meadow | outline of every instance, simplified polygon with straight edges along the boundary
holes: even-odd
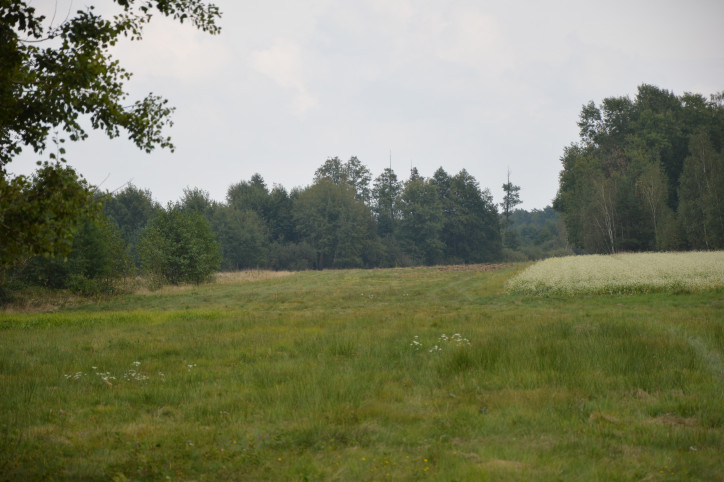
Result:
[[[0,312],[0,475],[8,480],[722,480],[724,436],[724,290],[717,286],[693,291],[663,289],[652,293],[538,296],[505,288],[527,265],[501,265],[287,273],[283,275],[227,275],[214,284],[161,289],[46,312]]]

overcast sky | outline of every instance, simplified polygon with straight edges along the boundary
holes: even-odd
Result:
[[[288,189],[311,184],[314,171],[329,157],[358,157],[377,177],[390,163],[400,179],[406,179],[412,165],[428,178],[441,165],[451,176],[464,168],[500,202],[508,168],[513,183],[521,186],[522,208],[530,209],[548,206],[556,194],[562,149],[579,138],[576,123],[582,104],[613,96],[634,95],[640,83],[652,84],[680,95],[689,91],[707,96],[724,88],[724,3],[719,0],[655,1],[568,1],[362,0],[261,1],[215,0],[223,13],[221,35],[211,36],[157,17],[147,29],[143,41],[122,43],[113,53],[134,76],[128,86],[135,100],[150,92],[165,96],[176,108],[171,135],[177,148],[175,154],[161,149],[145,155],[124,137],[109,141],[98,132],[85,141],[68,146],[67,160],[93,184],[112,191],[128,182],[150,190],[161,203],[178,200],[185,187],[200,187],[222,202],[230,185],[260,172],[269,186],[279,183]],[[38,156],[30,153],[8,166],[15,173],[30,173]],[[88,1],[57,0],[58,8],[84,8]],[[39,11],[54,7],[55,0],[31,1]]]

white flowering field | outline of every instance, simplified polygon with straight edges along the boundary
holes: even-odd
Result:
[[[704,252],[632,253],[609,255],[593,255],[552,258],[535,263],[513,278],[506,284],[509,292],[545,295],[605,294],[663,292],[693,292],[713,289],[724,288],[724,251]]]

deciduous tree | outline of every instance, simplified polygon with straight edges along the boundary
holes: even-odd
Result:
[[[72,242],[73,218],[79,219],[91,194],[86,184],[71,169],[55,163],[44,164],[33,178],[10,176],[7,166],[26,146],[40,154],[44,151],[50,134],[57,130],[72,141],[84,139],[88,136],[86,123],[114,138],[125,132],[134,144],[147,152],[158,147],[173,148],[170,138],[163,132],[171,123],[170,116],[173,110],[163,98],[153,94],[134,102],[129,102],[125,84],[131,75],[110,55],[110,49],[122,38],[141,39],[144,27],[156,13],[193,25],[212,34],[220,31],[216,22],[221,14],[215,5],[198,0],[114,0],[116,13],[110,16],[99,14],[92,5],[70,14],[60,23],[38,11],[31,2],[23,0],[0,0],[0,141],[0,219],[10,241],[0,249],[0,269],[10,261],[37,253],[67,253]]]
[[[94,192],[86,182],[72,168],[58,163],[46,163],[31,176],[0,177],[0,227],[2,231],[2,239],[0,243],[0,274],[14,263],[40,254],[65,256],[69,253],[73,243],[73,236],[80,220],[100,209],[100,203],[94,202]]]
[[[105,202],[104,211],[109,218],[118,226],[119,230],[129,249],[130,254],[136,265],[140,267],[140,260],[137,255],[136,246],[140,235],[156,212],[161,209],[160,205],[153,200],[152,193],[148,190],[140,189],[129,183],[123,190],[111,195]]]
[[[690,154],[685,161],[679,189],[680,207],[680,220],[692,247],[696,249],[719,249],[724,248],[724,155],[715,151],[712,146],[708,134],[703,131],[699,131],[692,137],[690,145]]]
[[[437,186],[430,181],[416,175],[406,182],[401,196],[400,207],[401,216],[399,236],[406,252],[411,255],[415,263],[432,265],[440,263],[443,258],[445,245],[441,238],[444,222],[443,207],[439,197]]]
[[[164,98],[151,94],[141,100],[129,104],[124,84],[131,76],[110,54],[110,49],[122,38],[141,39],[144,27],[156,12],[184,23],[188,21],[198,28],[213,34],[220,30],[216,22],[220,15],[217,6],[198,0],[114,0],[118,11],[112,17],[97,13],[93,5],[77,11],[59,23],[40,12],[27,0],[3,0],[0,6],[0,95],[3,107],[0,111],[0,168],[4,168],[26,145],[37,152],[44,151],[50,132],[59,127],[72,141],[87,138],[87,132],[81,121],[83,116],[89,116],[91,128],[101,130],[111,137],[117,137],[123,129],[139,148],[149,151],[157,146],[172,147],[170,139],[162,133],[170,123],[171,109]]]
[[[138,250],[144,270],[149,273],[159,282],[167,282],[175,285],[184,282],[200,283],[207,280],[219,268],[220,258],[218,245],[206,219],[199,213],[182,209],[178,206],[170,205],[165,209],[158,212],[144,231],[138,244]]]
[[[366,168],[356,156],[352,156],[347,162],[343,162],[337,157],[327,159],[324,164],[316,170],[314,178],[315,182],[326,179],[337,185],[342,184],[346,184],[353,188],[356,198],[367,205],[370,205],[370,190],[369,186],[371,179],[371,173],[367,167]]]
[[[362,266],[362,255],[369,240],[371,216],[369,208],[356,198],[354,189],[345,183],[337,184],[326,178],[320,178],[317,182],[300,193],[293,206],[293,216],[302,240],[312,246],[317,254],[316,268],[321,269],[329,267],[341,268]]]
[[[443,240],[446,244],[446,253],[448,257],[448,262],[458,262],[471,263],[490,262],[498,259],[501,253],[501,239],[498,212],[488,189],[481,190],[476,179],[464,169],[450,179],[450,187],[447,195],[454,207],[452,214],[446,217],[443,228]]]
[[[722,93],[713,94],[708,101],[701,95],[687,93],[680,97],[667,90],[644,84],[639,87],[635,99],[621,98],[606,98],[598,107],[592,102],[583,107],[579,121],[580,143],[565,148],[559,190],[553,205],[563,216],[570,242],[576,247],[591,252],[635,251],[657,249],[679,249],[687,246],[698,249],[713,249],[722,245],[724,234],[722,207],[724,196],[724,180],[721,173],[722,146],[724,142],[724,106]]]

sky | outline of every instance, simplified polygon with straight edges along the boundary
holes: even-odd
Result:
[[[185,188],[202,188],[215,200],[224,201],[228,187],[259,172],[269,186],[304,187],[312,183],[314,172],[326,159],[337,156],[344,161],[355,155],[371,170],[373,179],[391,165],[400,180],[407,179],[412,165],[426,178],[441,167],[452,176],[465,168],[500,203],[507,177],[520,188],[523,209],[541,209],[551,204],[557,190],[563,148],[578,140],[577,118],[584,104],[609,97],[636,96],[637,86],[646,83],[680,94],[690,92],[708,95],[724,90],[724,3],[719,0],[538,1],[428,0],[215,0],[223,14],[221,34],[215,37],[158,16],[146,28],[142,42],[119,42],[112,53],[134,77],[127,85],[132,101],[151,93],[165,96],[175,108],[173,127],[167,131],[176,146],[175,152],[158,149],[146,155],[124,136],[109,141],[103,133],[92,133],[88,140],[67,145],[66,160],[92,184],[112,192],[129,183],[150,191],[161,204],[180,200]],[[39,12],[84,9],[89,1],[30,0]],[[7,166],[15,174],[30,174],[40,156],[30,150]]]

